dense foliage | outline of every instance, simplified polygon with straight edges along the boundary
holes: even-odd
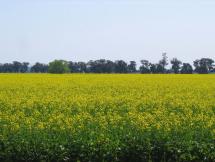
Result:
[[[205,76],[199,75],[142,75],[138,74],[134,75],[123,74],[119,75],[110,74],[102,75],[91,74],[87,75],[75,74],[71,75],[31,74],[0,74],[0,161],[47,161],[100,162],[116,162],[175,161],[214,161],[215,157],[215,75],[209,75]]]
[[[193,66],[188,63],[183,63],[179,60],[177,58],[173,58],[170,62],[170,67],[166,67],[169,65],[167,54],[163,52],[162,59],[157,63],[152,63],[147,60],[140,60],[141,65],[137,68],[137,63],[134,61],[130,61],[128,64],[126,61],[120,60],[113,61],[104,59],[95,60],[91,60],[87,62],[77,62],[61,60],[55,60],[47,64],[40,63],[38,62],[31,66],[27,62],[23,62],[23,63],[15,61],[11,63],[0,64],[0,73],[27,73],[25,72],[40,73],[70,73],[141,73],[145,74],[149,73],[156,74],[163,74],[172,73],[179,74],[177,73],[186,74],[198,73],[200,74],[215,73],[215,69],[214,60],[210,58],[204,58],[198,59],[193,62]]]
[[[50,73],[59,74],[68,73],[70,71],[69,68],[68,63],[66,61],[62,60],[55,60],[51,62],[50,61],[48,68],[48,72]]]

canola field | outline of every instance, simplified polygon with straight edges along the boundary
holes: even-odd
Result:
[[[46,74],[0,74],[0,161],[60,161],[83,162],[135,162],[196,161],[215,161],[215,75],[163,75],[119,74],[66,74],[62,75]]]

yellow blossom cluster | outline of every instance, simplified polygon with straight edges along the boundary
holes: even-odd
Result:
[[[162,159],[193,161],[204,160],[209,161],[215,159],[215,75],[167,75],[115,74],[65,74],[61,75],[49,74],[0,74],[0,159],[7,160],[14,159],[18,161],[45,160],[52,161],[54,158],[60,161],[64,159],[69,159],[69,161],[126,161],[125,157],[132,157],[138,161],[156,161],[156,156]]]

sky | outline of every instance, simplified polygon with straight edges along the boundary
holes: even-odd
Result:
[[[27,61],[31,63],[40,62],[47,63],[55,59],[60,59],[76,61],[84,61],[100,59],[104,59],[117,60],[122,59],[126,61],[146,59],[154,63],[161,59],[162,52],[166,52],[169,59],[176,57],[184,62],[191,62],[196,59],[204,57],[208,57],[215,59],[215,0],[115,0],[0,0],[0,63],[16,61]]]

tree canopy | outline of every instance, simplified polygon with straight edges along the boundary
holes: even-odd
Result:
[[[141,65],[137,67],[137,61],[131,61],[127,62],[123,60],[118,60],[114,61],[103,59],[95,60],[91,60],[87,62],[79,62],[60,60],[55,60],[47,64],[37,62],[32,66],[27,62],[22,62],[14,61],[11,63],[6,63],[0,64],[0,73],[24,73],[28,72],[37,73],[54,73],[58,74],[67,73],[127,73],[158,74],[172,73],[179,74],[190,74],[195,73],[202,74],[215,73],[215,69],[214,60],[210,58],[203,58],[197,59],[193,62],[193,66],[189,63],[183,62],[176,58],[170,59],[170,66],[168,66],[168,58],[166,53],[163,53],[161,59],[156,63],[152,63],[149,61],[144,59],[140,61]]]
[[[54,73],[58,74],[67,73],[70,71],[69,68],[67,61],[61,60],[54,60],[54,61],[49,63],[48,72],[50,73]]]

